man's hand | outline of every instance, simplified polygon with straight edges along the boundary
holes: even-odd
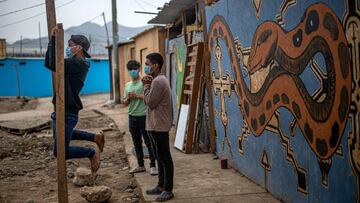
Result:
[[[147,84],[151,85],[153,78],[152,76],[148,75],[146,77],[145,75],[142,79],[142,81],[143,85],[147,85]]]
[[[56,27],[55,27],[51,29],[51,35],[54,36],[55,36],[55,33]]]
[[[136,94],[132,92],[131,91],[128,95],[128,98],[131,99],[136,99],[137,98],[137,94]]]

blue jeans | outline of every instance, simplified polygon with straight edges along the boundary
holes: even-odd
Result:
[[[87,132],[74,129],[78,121],[78,115],[76,114],[69,113],[65,113],[65,158],[67,159],[80,158],[89,157],[87,158],[92,158],[95,153],[95,151],[93,148],[83,147],[74,146],[70,146],[70,141],[73,140],[85,140],[94,142],[95,138],[95,134]],[[56,137],[56,114],[54,111],[51,115],[53,128],[53,153],[56,158],[57,154],[57,151],[56,146],[57,148]]]

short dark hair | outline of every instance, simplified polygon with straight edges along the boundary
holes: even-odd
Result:
[[[152,53],[150,54],[149,54],[145,57],[148,59],[149,59],[152,64],[158,64],[159,68],[159,70],[161,70],[163,63],[163,56],[162,58],[161,54],[157,53]]]
[[[129,60],[127,64],[127,69],[129,70],[134,68],[135,67],[140,68],[140,63],[138,61],[134,60]]]

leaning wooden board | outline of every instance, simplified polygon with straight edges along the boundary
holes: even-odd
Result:
[[[47,117],[39,117],[29,118],[18,120],[4,121],[0,123],[0,129],[9,133],[17,135],[22,135],[40,131],[46,129],[50,128],[51,124],[51,120],[49,116],[45,116]]]

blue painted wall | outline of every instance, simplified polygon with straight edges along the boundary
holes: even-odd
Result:
[[[277,24],[281,24],[277,15],[283,11],[283,28],[286,33],[298,26],[307,8],[316,3],[322,2],[334,12],[343,26],[340,31],[359,41],[360,37],[357,27],[357,34],[352,35],[352,28],[344,26],[351,24],[360,27],[360,17],[359,0],[334,0],[320,1],[312,0],[304,1],[294,0],[290,1],[282,0],[267,1],[263,0],[221,0],[206,7],[206,20],[209,35],[212,35],[211,30],[212,23],[216,22],[216,16],[221,16],[228,26],[233,37],[238,43],[227,44],[223,37],[216,38],[210,46],[211,54],[211,70],[219,80],[219,69],[215,54],[215,47],[217,43],[222,49],[222,74],[224,81],[227,73],[235,84],[232,88],[231,95],[225,91],[222,98],[220,91],[214,85],[216,78],[212,78],[212,96],[215,116],[214,120],[217,136],[217,155],[226,158],[232,166],[254,181],[270,191],[273,195],[286,202],[360,202],[360,196],[360,126],[359,100],[360,90],[359,44],[353,44],[353,40],[348,42],[350,57],[348,61],[351,66],[352,95],[350,95],[349,109],[338,146],[337,150],[328,160],[321,159],[310,146],[299,126],[294,124],[295,115],[285,107],[278,108],[272,119],[261,134],[255,135],[244,118],[244,110],[239,104],[239,93],[235,87],[238,79],[232,65],[227,47],[237,44],[242,51],[238,56],[240,72],[247,88],[253,89],[247,65],[256,31],[259,26],[266,21],[272,21]],[[321,84],[309,64],[299,76],[309,94],[314,96]],[[326,71],[324,57],[320,54],[316,54],[313,59],[319,66],[317,70]],[[221,114],[224,110],[227,114],[228,122],[225,126]],[[328,173],[322,172],[321,168],[328,168]],[[222,31],[218,31],[212,36],[219,36]],[[221,109],[221,99],[224,103],[225,109]],[[253,80],[252,84],[256,86],[257,80]],[[338,108],[334,107],[333,111],[337,112]],[[289,88],[289,95],[293,94]],[[209,38],[209,44],[213,41]],[[313,129],[315,134],[317,129]],[[284,6],[288,3],[288,7]]]
[[[8,58],[6,59],[0,60],[0,96],[18,96],[18,83],[16,69],[18,70],[20,85],[20,96],[41,97],[52,96],[51,75],[51,71],[44,67],[44,59],[24,59]],[[109,92],[110,91],[109,76],[109,65],[108,60],[104,60],[90,59],[90,68],[81,94],[89,94]]]

